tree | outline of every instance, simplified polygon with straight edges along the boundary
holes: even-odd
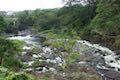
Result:
[[[63,2],[67,3],[65,4],[71,6],[75,4],[82,4],[86,5],[87,4],[92,5],[96,5],[97,0],[63,0]]]
[[[58,28],[59,26],[59,20],[57,16],[57,13],[58,9],[53,9],[49,10],[45,9],[47,10],[36,10],[31,13],[33,14],[31,14],[34,21],[34,26],[38,26],[36,27],[40,30],[46,30],[54,28]]]
[[[120,20],[120,1],[118,0],[105,0],[103,1],[104,0],[100,1],[98,5],[96,6],[98,6],[96,11],[97,13],[96,17],[94,18],[91,24],[91,26],[95,27],[94,28],[94,31],[98,30],[96,31],[98,32],[102,32],[104,35],[115,36],[119,34],[120,34],[119,30],[120,32],[120,25],[119,27],[120,23],[119,24]]]
[[[21,43],[18,41],[12,41],[5,39],[1,37],[0,38],[0,65],[8,68],[14,68],[14,69],[21,66],[20,61],[19,63],[19,59],[16,58],[16,54],[17,56],[18,54],[21,50]]]
[[[72,30],[78,33],[81,33],[85,27],[89,24],[96,14],[94,8],[92,7],[87,6],[89,5],[84,6],[79,4],[75,5],[74,5],[70,7],[64,7],[59,10],[58,15],[58,16],[60,20],[60,28],[67,32],[71,32]]]
[[[4,20],[2,16],[0,16],[0,33],[4,32],[5,28],[5,24]]]
[[[23,30],[27,29],[31,26],[32,26],[34,22],[31,15],[30,16],[30,11],[25,10],[27,11],[18,12],[16,15],[17,19],[18,17],[18,22],[19,26],[18,24],[19,28],[18,26],[19,30]]]

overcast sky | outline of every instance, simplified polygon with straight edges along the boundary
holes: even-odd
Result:
[[[29,10],[33,10],[37,8],[45,9],[48,8],[53,8],[62,7],[63,5],[62,0],[0,0],[0,11],[4,11],[2,10],[9,11],[14,11]]]

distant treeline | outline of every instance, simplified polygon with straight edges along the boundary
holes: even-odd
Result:
[[[54,9],[46,9],[42,10],[38,9],[34,10],[27,10],[19,12],[15,12],[11,15],[7,15],[3,14],[4,19],[6,27],[5,26],[5,31],[9,33],[12,32],[17,33],[17,31],[21,30],[30,29],[35,30],[39,32],[46,30],[51,30],[55,33],[61,33],[71,35],[75,35],[79,36],[84,39],[92,41],[96,43],[102,43],[106,46],[108,46],[112,48],[113,49],[120,49],[120,9],[120,1],[118,0],[88,0],[89,3],[82,5],[84,4],[75,4],[73,5],[71,1],[73,0],[68,0],[67,6],[62,7],[64,8]],[[72,2],[77,1],[75,0]]]

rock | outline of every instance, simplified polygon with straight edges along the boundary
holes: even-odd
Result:
[[[34,62],[35,61],[30,61],[28,62],[23,62],[24,65],[25,63],[28,67],[32,67],[32,65]]]
[[[64,47],[62,46],[58,48],[58,51],[65,52],[66,51]]]
[[[39,56],[35,54],[33,54],[33,58],[37,58],[35,59],[39,58]]]
[[[42,71],[43,69],[43,67],[39,67],[34,69],[36,70],[34,71]]]
[[[101,70],[101,73],[105,75],[103,76],[107,78],[107,80],[120,80],[120,73],[116,71],[112,70],[103,70],[105,69]]]
[[[31,54],[27,53],[24,55],[23,55],[20,57],[23,62],[28,62],[33,60],[31,59],[33,59]]]
[[[40,39],[40,42],[43,42],[47,40],[45,36],[46,35],[38,34],[34,36],[35,38]]]
[[[23,71],[27,72],[33,72],[33,69],[32,68],[28,68]]]
[[[104,58],[107,63],[114,62],[115,62],[115,56],[113,55],[106,55],[108,56],[104,56]]]
[[[25,46],[24,45],[23,50],[31,50],[34,49],[30,46]]]

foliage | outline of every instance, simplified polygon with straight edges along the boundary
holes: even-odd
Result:
[[[70,75],[68,77],[69,80],[102,80],[96,75],[83,72],[73,72],[75,73],[70,73]]]
[[[76,34],[80,32],[79,31],[83,30],[83,29],[86,25],[90,23],[91,19],[95,16],[95,8],[92,6],[85,5],[87,6],[79,5],[73,5],[75,6],[68,7],[64,7],[60,9],[46,9],[42,10],[38,9],[31,11],[27,10],[19,12],[13,13],[13,17],[12,15],[8,16],[6,16],[6,20],[5,18],[8,28],[7,26],[7,31],[8,33],[10,29],[11,33],[13,28],[13,32],[17,32],[15,31],[18,30],[33,29],[31,28],[38,30],[36,31],[52,30],[53,32],[67,35],[78,35]]]
[[[113,0],[111,1],[107,0],[105,1],[100,1],[98,5],[97,10],[96,10],[98,13],[94,19],[93,20],[91,24],[92,27],[93,25],[94,29],[97,29],[97,33],[98,32],[102,31],[102,34],[113,36],[115,36],[120,33],[118,32],[119,30],[119,24],[120,16],[119,7],[120,9],[119,5],[119,1]]]
[[[6,26],[5,31],[5,32],[10,33],[17,33],[18,25],[19,25],[18,20],[18,18],[11,16],[7,16],[5,17],[4,18]]]
[[[80,54],[77,52],[73,52],[69,53],[69,54],[66,58],[67,65],[68,64],[72,64],[70,63],[76,62],[74,61],[80,58]]]
[[[10,71],[6,68],[2,67],[0,67],[0,80],[34,80],[30,77],[31,76],[27,74],[22,72],[20,73],[16,73],[12,71]]]
[[[67,52],[65,59],[67,64],[70,64],[76,61],[80,56],[81,55],[77,52],[73,52],[73,47],[76,41],[75,38],[79,39],[78,36],[79,36],[83,39],[85,39],[98,42],[98,43],[103,42],[101,43],[105,42],[105,44],[109,44],[109,47],[111,47],[119,50],[120,48],[120,0],[65,0],[70,5],[68,6],[64,6],[63,8],[55,9],[47,9],[39,10],[41,9],[31,10],[33,11],[27,10],[18,12],[14,12],[12,15],[8,15],[0,16],[0,35],[6,29],[6,32],[10,33],[11,32],[16,33],[20,30],[30,29],[31,31],[35,29],[35,32],[43,32],[43,34],[46,34],[47,38],[51,40],[45,42],[43,42],[51,46],[61,50]],[[12,68],[21,67],[21,63],[22,62],[17,59],[16,59],[18,54],[21,50],[21,43],[18,41],[10,41],[6,39],[2,38],[0,38],[0,64],[5,67]],[[75,73],[68,76],[66,77],[70,80],[99,80],[99,78],[94,75],[90,76],[87,76],[90,74],[82,73]],[[25,73],[25,75],[21,74],[17,75],[13,72],[8,72],[10,80],[14,79],[15,80],[28,80]],[[37,60],[33,65],[33,67],[35,67],[44,63]],[[73,3],[77,1],[86,1],[86,4],[84,5],[77,2],[77,4]],[[2,73],[1,75],[0,73],[0,79],[3,80],[5,77],[6,73]],[[50,78],[48,77],[43,77],[43,80],[47,80]],[[60,79],[61,80],[64,78]],[[6,23],[6,27],[5,26]]]
[[[72,49],[74,45],[76,42],[76,40],[64,39],[55,39],[57,40],[52,40],[44,42],[45,45],[49,45],[55,48],[61,49],[62,47],[65,51],[70,52],[72,50],[74,49]]]
[[[47,62],[43,61],[39,61],[37,58],[37,61],[36,59],[32,65],[34,69],[39,66],[44,64],[45,63]]]
[[[4,32],[5,26],[5,22],[3,17],[1,15],[0,18],[0,35],[2,31],[3,32]]]
[[[21,63],[18,58],[17,60],[17,57],[16,57],[21,50],[22,50],[20,46],[21,46],[21,43],[18,41],[10,41],[1,37],[0,38],[0,63],[1,65],[9,68],[10,67],[14,69],[16,68],[14,67],[21,67]]]
[[[95,11],[93,7],[91,6],[92,7],[80,5],[75,5],[71,7],[65,7],[61,8],[61,9],[58,14],[58,15],[60,19],[61,28],[63,29],[67,29],[63,32],[67,32],[66,33],[73,31],[71,30],[75,30],[77,33],[84,29],[84,28],[88,23],[89,25],[90,20],[95,16]]]
[[[90,40],[91,39],[96,41],[97,42],[104,41],[102,42],[106,41],[107,38],[105,36],[109,37],[110,38],[114,36],[115,37],[114,40],[120,34],[120,26],[119,28],[120,22],[120,5],[119,7],[120,1],[116,0],[78,0],[65,0],[65,2],[66,2],[74,5],[69,6],[65,6],[61,8],[57,9],[47,9],[39,10],[41,9],[31,10],[33,11],[27,10],[18,12],[14,12],[13,15],[6,15],[5,17],[5,21],[7,24],[7,30],[10,30],[11,32],[15,32],[18,30],[30,29],[34,29],[36,31],[34,32],[49,31],[47,36],[51,37],[68,38],[68,35],[71,39],[72,38],[75,36],[79,36],[84,39]],[[79,1],[81,2],[82,1],[86,1],[86,3],[84,6],[83,4],[79,4]],[[113,42],[108,42],[109,45],[109,43],[112,44],[116,42],[114,41],[114,42],[112,41]],[[4,20],[0,20],[2,24]],[[99,40],[99,37],[100,39],[102,38],[104,40]],[[75,2],[76,4],[73,3]],[[14,23],[15,21],[15,25]],[[108,39],[107,41],[109,41]],[[110,46],[112,46],[111,44]],[[100,37],[99,36],[100,34]]]
[[[119,34],[116,38],[114,44],[113,42],[113,47],[117,48],[115,49],[120,49],[120,36]]]
[[[58,48],[64,46],[64,40],[56,40],[49,43],[52,47],[54,47]]]

